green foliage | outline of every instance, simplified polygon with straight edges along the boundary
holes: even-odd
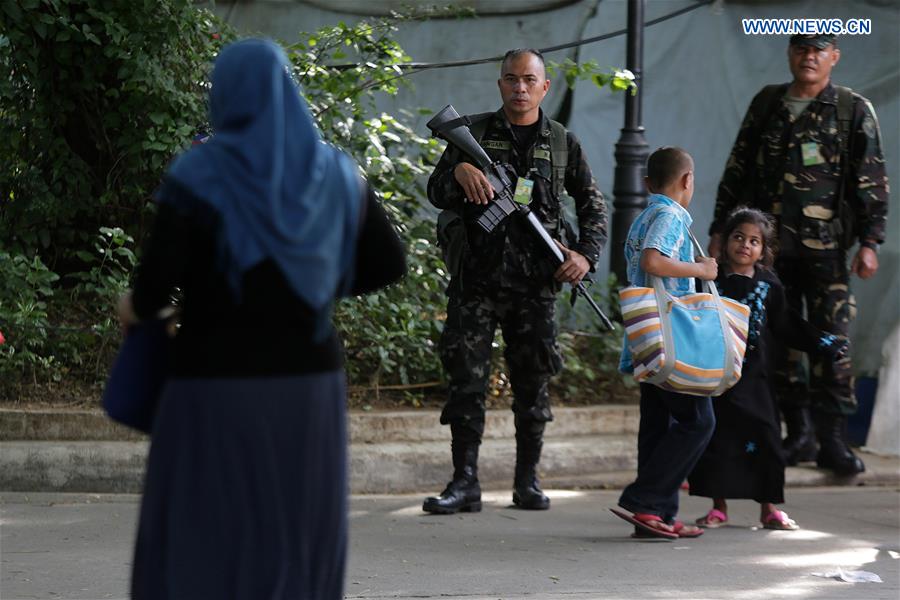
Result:
[[[8,340],[0,349],[0,374],[8,397],[19,383],[102,379],[120,335],[113,320],[113,300],[126,286],[135,261],[134,238],[141,239],[151,212],[147,203],[168,161],[206,121],[207,72],[212,59],[231,34],[207,11],[195,8],[191,0],[138,0],[130,3],[113,0],[0,0],[0,157],[0,328]]]
[[[210,12],[196,9],[190,0],[141,0],[127,3],[114,0],[7,0],[0,5],[0,69],[7,75],[0,80],[0,217],[0,245],[28,253],[39,250],[52,269],[59,262],[64,272],[78,268],[69,252],[90,248],[90,233],[102,225],[115,222],[132,233],[140,233],[146,213],[144,209],[166,163],[205,120],[205,83],[209,64],[221,43],[218,24]]]
[[[37,256],[30,260],[22,255],[12,255],[0,249],[0,327],[7,342],[0,346],[0,381],[6,382],[0,389],[8,390],[9,384],[23,378],[37,379],[38,373],[54,367],[54,359],[50,347],[50,326],[47,303],[54,295],[53,285],[60,277],[50,271]]]
[[[628,70],[609,67],[605,69],[601,68],[597,62],[593,60],[577,63],[567,57],[563,62],[549,61],[546,65],[549,77],[563,76],[568,87],[572,89],[578,80],[591,80],[599,89],[608,88],[614,92],[629,91],[633,96],[637,91],[634,74]]]
[[[583,299],[577,299],[575,307],[571,306],[568,296],[561,298],[557,305],[560,323],[559,345],[565,361],[564,371],[553,384],[554,391],[563,398],[574,399],[593,397],[594,401],[631,396],[636,386],[630,376],[623,376],[617,371],[623,343],[623,329],[618,322],[620,315],[616,291],[618,287],[614,274],[605,282],[588,287],[591,296],[607,316],[613,320],[614,330],[609,332],[602,326],[599,319]]]
[[[302,41],[288,47],[297,78],[326,138],[353,156],[407,245],[409,273],[400,283],[361,298],[344,301],[336,309],[335,320],[346,343],[348,376],[353,384],[378,386],[388,383],[411,384],[440,378],[436,344],[440,333],[446,278],[433,233],[433,222],[422,214],[421,202],[427,177],[442,148],[435,140],[421,136],[408,125],[411,114],[394,116],[376,110],[377,94],[395,95],[405,80],[398,77],[402,71],[395,65],[411,60],[393,38],[394,21],[378,20],[351,26],[343,23],[299,36]],[[328,66],[356,62],[353,68]]]
[[[119,228],[101,227],[93,242],[93,252],[78,252],[88,270],[69,274],[67,286],[60,286],[61,278],[48,269],[37,255],[30,260],[21,254],[13,255],[0,250],[0,327],[7,341],[0,347],[0,377],[5,383],[2,394],[9,395],[15,391],[16,384],[26,382],[41,383],[59,381],[68,375],[90,382],[104,377],[120,337],[113,309],[116,300],[128,287],[130,275],[136,263],[133,238]]]
[[[93,252],[78,251],[79,258],[90,267],[88,271],[75,273],[70,277],[79,283],[72,289],[72,297],[92,297],[104,304],[105,307],[112,306],[115,302],[128,288],[128,276],[136,265],[137,261],[134,249],[134,238],[127,234],[120,228],[101,227],[94,241]]]
[[[89,325],[63,327],[58,338],[57,349],[58,355],[66,358],[66,365],[79,377],[88,381],[103,380],[121,338],[114,308],[118,299],[129,287],[130,278],[137,261],[134,247],[136,241],[119,227],[100,227],[93,240],[93,252],[79,252],[79,257],[86,266],[86,270],[70,274],[67,278],[72,284],[68,291],[67,303],[61,308],[66,312],[60,315],[60,323],[66,315],[76,323]]]

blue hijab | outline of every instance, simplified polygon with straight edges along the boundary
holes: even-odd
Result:
[[[342,278],[349,273],[360,214],[361,181],[354,163],[339,151],[323,143],[297,86],[290,76],[288,59],[280,47],[268,40],[248,39],[225,47],[214,64],[208,114],[215,133],[206,144],[195,146],[174,160],[166,176],[212,207],[221,216],[220,248],[221,267],[238,299],[244,273],[267,257],[275,261],[293,291],[316,311],[329,307]]]

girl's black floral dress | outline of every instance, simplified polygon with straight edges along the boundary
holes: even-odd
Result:
[[[721,294],[747,304],[751,309],[747,349],[741,379],[733,388],[713,401],[717,423],[713,438],[689,477],[690,495],[714,498],[745,498],[763,502],[782,503],[784,498],[785,461],[782,452],[780,418],[773,390],[773,363],[778,343],[805,352],[826,352],[835,340],[808,323],[787,306],[783,285],[772,271],[758,266],[753,277],[721,273],[716,283]]]

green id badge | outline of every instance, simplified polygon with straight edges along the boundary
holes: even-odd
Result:
[[[534,181],[523,177],[518,178],[514,194],[514,202],[521,204],[526,205],[530,204]]]
[[[818,145],[814,142],[808,142],[801,145],[802,158],[804,167],[823,163],[824,160],[819,152]]]

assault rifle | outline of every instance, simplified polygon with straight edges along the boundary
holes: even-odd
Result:
[[[561,250],[526,204],[516,202],[514,195],[518,176],[511,165],[492,161],[470,132],[469,127],[471,120],[466,116],[461,117],[451,105],[447,105],[426,123],[434,136],[445,140],[473,159],[485,175],[493,190],[495,196],[477,220],[477,224],[487,233],[491,233],[501,222],[514,213],[519,213],[531,229],[538,237],[547,251],[554,257],[558,266],[565,262],[565,258]],[[589,304],[608,330],[613,331],[612,323],[589,294],[583,280],[573,286],[573,292],[581,295]]]

